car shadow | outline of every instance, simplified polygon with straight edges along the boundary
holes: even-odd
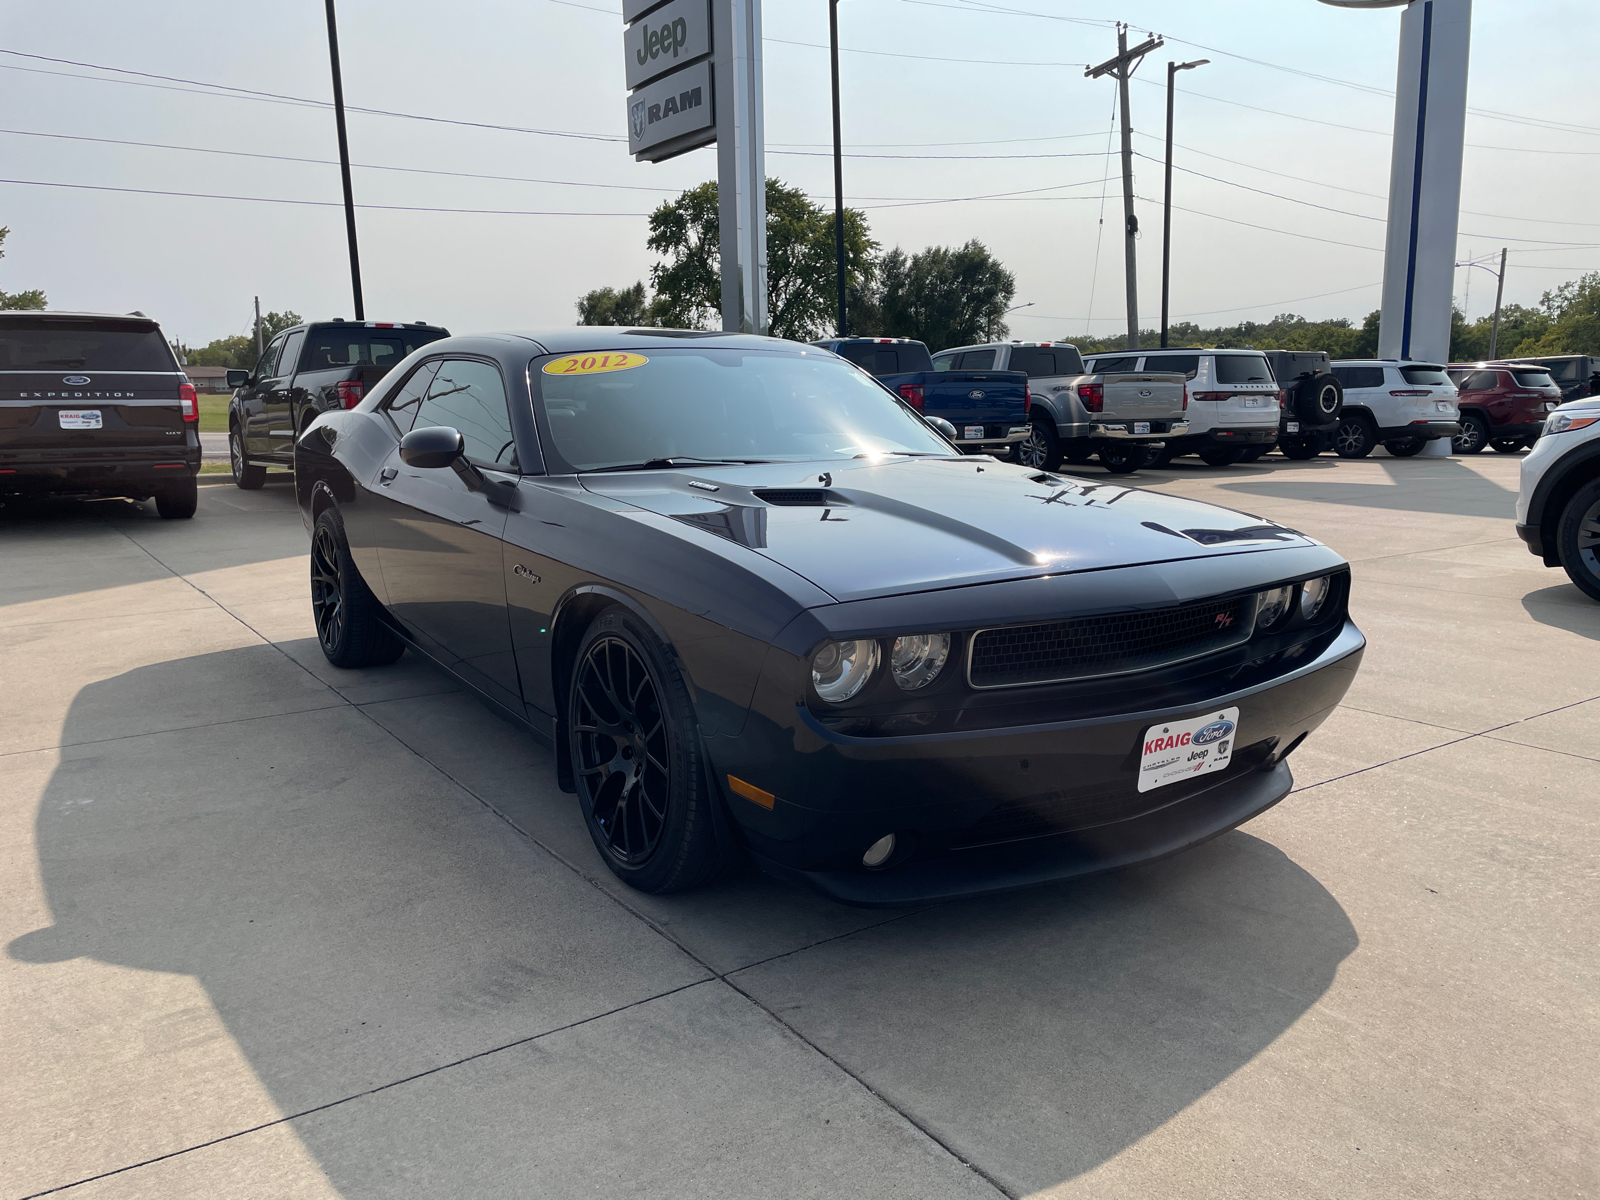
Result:
[[[1322,457],[1293,465],[1293,479],[1270,478],[1221,484],[1222,489],[1249,496],[1321,502],[1365,508],[1491,518],[1510,518],[1514,513],[1517,493],[1470,469],[1466,464],[1457,458],[1409,459],[1374,454],[1369,461],[1382,467],[1396,483],[1403,481],[1405,486],[1358,481],[1337,471],[1341,460]],[[1315,474],[1314,483],[1305,478],[1306,471]],[[1276,466],[1280,464],[1263,462],[1255,466]]]
[[[1570,582],[1564,583],[1530,592],[1523,597],[1522,606],[1532,619],[1542,624],[1600,642],[1600,602],[1593,601]]]
[[[66,748],[42,795],[36,822],[38,869],[53,922],[8,944],[13,961],[43,964],[77,958],[194,977],[281,1112],[299,1112],[531,1034],[541,997],[576,988],[597,1012],[616,1005],[608,978],[631,970],[640,948],[594,934],[604,920],[634,922],[582,880],[597,856],[529,883],[540,858],[516,831],[532,822],[582,831],[571,797],[556,790],[547,750],[505,723],[487,722],[477,700],[451,693],[369,705],[385,734],[353,707],[240,721],[218,712],[216,725]],[[1359,939],[1337,898],[1275,846],[1240,830],[1172,859],[1111,876],[901,913],[852,911],[753,873],[687,896],[641,898],[632,908],[685,947],[748,945],[752,929],[783,928],[797,910],[815,912],[819,927],[715,965],[719,972],[958,1151],[1021,1193],[1082,1174],[1149,1134],[1246,1065],[1316,1004]],[[496,1189],[479,1175],[483,1146],[424,1104],[388,1108],[354,1134],[308,1120],[294,1128],[343,1196],[383,1196],[394,1182],[385,1164],[423,1156],[464,1195]],[[246,651],[231,650],[139,668],[82,689],[66,717],[63,742],[90,740],[97,712],[138,706],[151,691],[256,668]],[[408,704],[418,730],[475,718],[485,779],[462,781],[496,806],[493,787],[520,788],[522,810],[486,811],[429,766],[431,747],[393,715]],[[511,1162],[531,1180],[576,1148],[503,1135],[540,1114],[521,1110],[471,1122],[494,1140],[497,1171]],[[595,1120],[597,1145],[652,1126],[623,1089]],[[553,929],[574,958],[546,958],[528,947]]]

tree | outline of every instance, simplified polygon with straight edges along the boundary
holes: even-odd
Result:
[[[179,347],[189,364],[245,369],[251,369],[257,361],[256,340],[253,327],[242,334],[216,339],[200,348]],[[302,323],[302,318],[294,311],[286,310],[282,312],[273,311],[263,315],[261,321],[262,346],[267,345],[278,333]]]
[[[0,290],[0,310],[30,310],[45,309],[47,305],[45,293],[39,289],[31,289],[22,292],[10,293]],[[9,227],[0,227],[0,245],[2,245],[10,232]],[[4,251],[0,248],[0,258],[4,258]]]
[[[1245,321],[1229,327],[1202,328],[1191,322],[1176,322],[1169,325],[1169,343],[1175,347],[1274,349],[1327,352],[1334,359],[1371,357],[1376,354],[1380,312],[1372,311],[1358,328],[1345,317],[1313,322],[1295,314],[1282,314],[1266,322]],[[1086,354],[1125,349],[1125,334],[1100,339],[1063,337]],[[1159,345],[1159,330],[1142,330],[1141,346],[1152,347]]]
[[[604,287],[593,290],[581,297],[576,305],[579,315],[577,325],[584,326],[660,327],[666,323],[661,318],[662,301],[647,298],[645,284],[640,280],[630,287],[619,289]]]
[[[898,246],[886,255],[879,266],[877,303],[884,334],[924,341],[934,351],[952,346],[1004,339],[1010,330],[1002,318],[1015,293],[1014,277],[980,242],[972,239],[960,248],[930,247],[909,257]]]
[[[704,183],[659,206],[651,215],[647,247],[664,258],[650,270],[655,296],[646,303],[642,283],[625,289],[597,288],[578,301],[579,324],[620,323],[707,330],[721,323],[718,193],[715,181]],[[771,335],[805,342],[832,332],[836,311],[834,218],[800,191],[771,178],[766,181],[769,328]],[[863,289],[873,277],[875,243],[871,240],[865,218],[859,211],[845,210],[846,288]],[[635,322],[621,316],[639,313],[649,319]]]

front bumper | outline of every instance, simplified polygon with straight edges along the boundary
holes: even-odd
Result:
[[[1109,870],[1165,856],[1231,829],[1280,800],[1292,782],[1284,757],[1327,717],[1353,681],[1366,642],[1348,620],[1308,660],[1263,683],[1168,708],[1026,726],[892,737],[857,737],[829,731],[802,709],[794,729],[763,732],[755,712],[742,737],[714,739],[710,751],[720,781],[730,775],[778,790],[770,809],[729,794],[727,803],[761,866],[773,874],[805,882],[842,902],[872,906],[905,904],[1003,890]],[[1240,709],[1238,743],[1228,770],[1144,793],[1137,792],[1140,750],[1149,727],[1235,706]],[[900,849],[885,869],[870,871],[858,865],[864,848],[893,831]]]
[[[1117,421],[1095,422],[1090,427],[1090,437],[1143,442],[1179,437],[1188,434],[1189,422],[1182,420],[1154,420],[1137,422],[1130,419]],[[1140,425],[1145,426],[1145,432],[1137,432]]]
[[[1516,532],[1519,537],[1526,545],[1530,553],[1542,559],[1548,558],[1543,542],[1539,526],[1518,523],[1515,527]]]

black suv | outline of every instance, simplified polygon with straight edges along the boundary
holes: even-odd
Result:
[[[0,311],[0,495],[154,498],[162,518],[192,518],[197,504],[196,476],[201,464],[197,396],[155,321],[140,314],[117,315],[36,311]]]
[[[262,487],[268,465],[293,468],[294,440],[324,411],[356,407],[366,393],[398,363],[419,347],[449,336],[448,330],[423,323],[348,322],[337,319],[283,330],[268,345],[252,371],[229,370],[226,383],[235,389],[228,415],[230,462],[235,483],[246,490]]]
[[[1330,445],[1332,432],[1342,416],[1343,386],[1333,373],[1329,355],[1323,352],[1271,350],[1264,353],[1283,392],[1278,448],[1287,458],[1303,460],[1312,458]]]

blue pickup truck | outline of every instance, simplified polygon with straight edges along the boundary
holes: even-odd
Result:
[[[1029,433],[1029,406],[1028,375],[1019,371],[969,370],[935,370],[928,347],[918,340],[862,337],[825,339],[811,343],[830,350],[873,375],[878,381],[926,416],[941,418],[955,427],[957,445],[965,451],[1006,457]]]

